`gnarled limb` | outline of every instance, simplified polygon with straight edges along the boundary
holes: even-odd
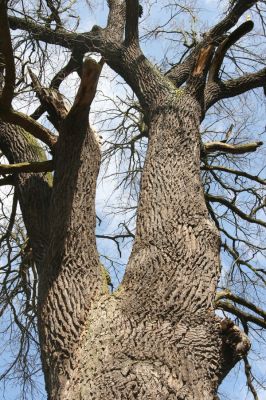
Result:
[[[220,383],[224,378],[229,373],[236,363],[246,356],[250,348],[250,342],[246,334],[228,318],[221,321],[221,335],[223,344],[222,347],[222,363],[221,368]]]

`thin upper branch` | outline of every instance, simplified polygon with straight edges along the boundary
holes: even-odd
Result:
[[[10,107],[13,98],[14,92],[16,75],[15,70],[15,66],[12,46],[8,20],[7,13],[7,3],[5,0],[1,0],[0,3],[0,50],[4,56],[5,66],[5,82],[3,90],[1,96],[0,101],[0,105],[4,104],[6,107]]]
[[[251,366],[249,363],[247,356],[244,356],[243,359],[245,368],[245,372],[247,383],[247,385],[253,396],[254,400],[259,400],[259,398],[256,390],[254,385],[253,384],[253,376],[251,370]]]
[[[244,177],[257,182],[263,185],[266,185],[266,180],[261,179],[259,176],[249,174],[249,173],[243,171],[237,170],[232,169],[224,166],[216,165],[205,165],[201,167],[202,170],[213,171],[217,170],[218,171],[226,172],[231,174],[235,174],[235,175]]]
[[[233,302],[245,307],[249,309],[260,316],[261,318],[265,319],[265,324],[266,322],[266,312],[262,309],[261,308],[256,306],[255,304],[232,293],[228,290],[224,290],[219,292],[216,294],[216,302],[221,301],[219,300],[225,299],[233,301]]]
[[[251,223],[255,223],[260,225],[264,227],[266,227],[266,222],[262,220],[253,218],[247,214],[242,211],[231,202],[223,197],[219,196],[215,196],[207,193],[205,195],[207,201],[219,203],[225,206],[233,212],[238,215],[243,219]]]
[[[77,52],[77,53],[73,52],[68,62],[54,77],[51,81],[50,85],[50,89],[51,88],[58,90],[61,84],[65,78],[71,74],[71,73],[76,72],[81,76],[83,57],[83,53],[81,53]]]

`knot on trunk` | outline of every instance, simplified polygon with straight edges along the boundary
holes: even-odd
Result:
[[[224,345],[230,348],[233,356],[233,353],[236,358],[240,359],[247,354],[250,348],[250,343],[249,339],[245,333],[237,326],[233,323],[233,321],[227,318],[226,318],[221,321],[221,330],[223,337],[223,341]]]
[[[221,382],[238,361],[242,359],[248,352],[250,348],[250,342],[248,337],[231,319],[225,318],[220,323],[221,327],[222,349],[222,362],[221,369],[222,371]]]

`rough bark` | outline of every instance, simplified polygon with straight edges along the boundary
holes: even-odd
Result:
[[[36,173],[32,174],[26,173],[14,174],[14,180],[25,224],[30,240],[30,245],[32,246],[34,258],[36,262],[37,269],[40,270],[42,261],[44,256],[47,244],[49,226],[47,221],[52,185],[52,177],[50,173]],[[38,142],[29,134],[20,127],[2,122],[0,125],[0,148],[8,159],[11,164],[27,162],[45,161],[46,157]]]
[[[212,305],[219,271],[219,235],[208,216],[199,174],[199,135],[200,107],[191,96],[184,95],[178,99],[170,98],[161,110],[157,109],[150,117],[149,128],[150,143],[142,179],[141,195],[138,213],[136,240],[123,283],[118,293],[101,301],[91,313],[86,342],[80,352],[82,359],[69,384],[69,389],[65,395],[65,399],[74,399],[79,394],[81,399],[206,399],[213,399],[217,388],[221,357],[221,340],[218,321],[214,316]]]
[[[231,367],[229,354],[234,355],[235,362],[240,358],[243,348],[236,350],[236,343],[242,343],[241,338],[229,339],[225,329],[214,314],[213,305],[217,280],[219,276],[219,235],[215,227],[209,220],[200,179],[200,151],[199,124],[201,112],[200,105],[187,94],[178,98],[169,97],[168,102],[150,115],[149,128],[150,143],[142,179],[141,197],[138,212],[136,240],[125,277],[120,288],[112,295],[102,293],[86,316],[87,320],[75,352],[68,353],[74,345],[67,342],[67,352],[71,367],[64,381],[56,382],[62,386],[62,392],[51,395],[51,399],[73,400],[77,398],[97,400],[106,399],[178,399],[182,400],[215,399],[218,383]],[[80,284],[78,277],[74,277],[72,286],[76,291]],[[71,334],[77,341],[75,326],[70,321]],[[62,324],[67,330],[66,318],[63,311],[61,318]],[[47,345],[56,340],[50,332]],[[67,304],[57,305],[56,310],[64,310]],[[87,259],[88,268],[95,267],[91,261]],[[48,316],[53,314],[52,308],[46,312]]]
[[[49,243],[43,269],[44,273],[40,275],[39,306],[39,327],[44,368],[47,389],[51,399],[58,399],[65,398],[60,393],[72,369],[75,358],[75,353],[80,342],[91,301],[103,290],[103,285],[95,238],[95,213],[94,202],[96,182],[100,159],[99,147],[92,130],[88,128],[87,119],[87,114],[77,116],[70,114],[64,122],[56,150],[54,186],[51,201],[49,217],[50,228]]]
[[[139,98],[148,128],[149,145],[142,179],[135,242],[123,282],[113,295],[107,294],[95,245],[95,189],[100,160],[100,152],[93,133],[88,124],[88,109],[94,95],[100,68],[93,68],[97,63],[88,62],[91,74],[87,81],[83,80],[72,110],[56,125],[61,133],[55,145],[55,139],[38,125],[24,118],[22,122],[53,149],[55,174],[52,194],[42,174],[18,175],[18,185],[23,216],[34,250],[39,273],[39,294],[38,317],[43,366],[49,400],[167,399],[190,400],[215,400],[219,383],[241,357],[247,352],[249,344],[244,335],[229,321],[222,323],[214,314],[215,291],[220,272],[219,258],[220,242],[218,231],[209,218],[200,177],[200,142],[199,125],[206,109],[220,99],[236,95],[265,83],[265,70],[225,82],[217,81],[217,75],[227,47],[219,47],[225,33],[234,26],[242,14],[258,1],[237,2],[223,20],[207,33],[183,62],[164,76],[145,58],[138,44],[138,1],[108,0],[110,11],[106,28],[93,27],[92,31],[82,34],[70,33],[60,29],[56,31],[16,17],[9,17],[10,27],[29,31],[33,38],[65,47],[80,55],[90,51],[100,52],[111,67],[122,76]],[[24,133],[11,136],[7,123],[0,137],[0,144],[11,163],[40,160],[27,145]],[[219,49],[213,69],[214,82],[205,83],[217,45]],[[19,123],[19,115],[4,110],[5,118]],[[186,80],[187,85],[177,90]]]

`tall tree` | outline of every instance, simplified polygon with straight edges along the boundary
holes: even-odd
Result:
[[[250,345],[247,335],[250,322],[265,329],[265,312],[255,304],[227,290],[216,292],[221,273],[220,260],[221,244],[239,264],[250,268],[247,260],[241,260],[234,243],[245,241],[241,235],[235,238],[212,205],[218,203],[227,209],[225,217],[230,224],[230,214],[251,224],[266,227],[266,222],[258,217],[265,204],[261,193],[253,187],[255,202],[250,212],[243,211],[235,201],[240,192],[236,179],[248,179],[265,186],[265,180],[248,172],[215,163],[218,155],[244,155],[257,150],[262,142],[228,143],[233,126],[226,132],[226,139],[204,143],[201,138],[200,126],[208,110],[219,102],[258,88],[266,88],[266,67],[228,79],[222,70],[227,56],[242,38],[253,30],[254,24],[249,18],[244,22],[239,21],[245,12],[255,9],[263,20],[262,2],[237,0],[231,3],[222,19],[199,37],[193,34],[180,61],[173,60],[171,68],[162,71],[145,57],[140,45],[139,32],[139,18],[143,11],[137,0],[108,0],[109,13],[106,27],[93,26],[90,31],[83,33],[67,30],[64,25],[64,5],[59,1],[39,2],[37,10],[0,0],[0,49],[1,53],[0,148],[10,164],[0,166],[2,185],[11,184],[15,187],[14,204],[7,233],[12,231],[16,207],[19,202],[28,238],[20,256],[21,261],[19,287],[26,297],[28,307],[32,307],[32,268],[38,282],[36,312],[42,364],[49,400],[98,399],[216,399],[219,385],[237,362],[244,358],[250,387],[256,395],[251,379],[247,355]],[[134,244],[122,282],[114,293],[109,293],[106,275],[100,263],[95,236],[95,192],[101,157],[99,141],[89,122],[90,110],[104,62],[122,77],[138,99],[127,106],[132,110],[138,135],[128,139],[134,157],[134,144],[144,138],[148,144],[141,179],[135,235],[127,227],[124,236],[134,236]],[[49,45],[60,46],[68,51],[69,61],[51,80],[47,88],[29,67],[31,86],[41,105],[31,116],[14,110],[17,91],[25,77],[27,65],[34,51],[49,59]],[[58,88],[73,71],[80,75],[80,85],[71,108],[65,101]],[[5,272],[5,308],[8,304],[16,317],[16,308],[10,300],[20,292],[7,292],[11,271],[9,262]],[[244,332],[231,319],[222,319],[215,314],[216,307],[232,313],[242,322]],[[235,194],[234,198],[214,195],[211,191],[216,182]],[[235,186],[221,184],[220,171],[235,175]],[[44,112],[48,118],[58,134],[37,121]],[[257,278],[265,284],[264,272],[250,266]],[[97,63],[87,53],[95,53],[102,57]],[[230,239],[231,246],[219,236],[221,232]],[[125,127],[125,138],[132,132]],[[20,34],[12,38],[12,30]],[[46,152],[39,143],[46,145]]]

